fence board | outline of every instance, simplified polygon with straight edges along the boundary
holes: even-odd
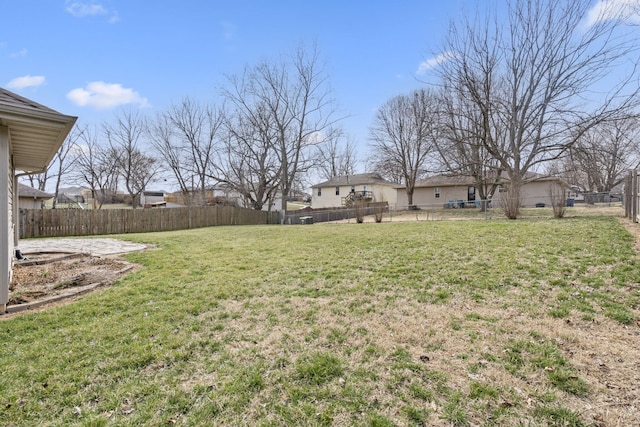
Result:
[[[165,231],[223,225],[237,225],[278,224],[278,212],[265,212],[229,206],[215,206],[153,209],[100,209],[92,210],[70,209],[50,209],[44,210],[20,209],[19,222],[20,238],[53,237],[97,235],[135,233]]]

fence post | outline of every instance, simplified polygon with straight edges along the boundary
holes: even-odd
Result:
[[[633,203],[635,203],[634,199],[633,190],[633,173],[634,172],[630,171],[627,176],[626,186],[625,191],[625,216],[628,218],[633,220],[632,215],[632,207]]]
[[[633,196],[633,203],[631,206],[631,214],[633,217],[633,221],[634,223],[638,222],[638,170],[634,169],[632,173],[633,175],[633,184],[632,188],[633,188],[632,192]]]

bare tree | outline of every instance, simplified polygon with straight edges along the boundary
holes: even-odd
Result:
[[[501,182],[502,169],[501,165],[490,153],[485,147],[482,142],[486,140],[496,141],[505,138],[501,135],[502,127],[483,121],[483,115],[490,118],[491,114],[478,108],[466,97],[463,88],[449,88],[445,86],[439,97],[440,119],[440,136],[435,145],[442,163],[441,170],[446,173],[473,177],[480,200],[490,200]],[[490,108],[491,103],[484,104]]]
[[[49,177],[49,172],[50,174],[49,167],[42,172],[37,174],[30,174],[26,176],[29,181],[29,185],[33,188],[35,188],[41,191],[45,191]]]
[[[374,153],[367,159],[369,165],[367,169],[377,173],[386,180],[399,185],[403,185],[404,181],[404,174],[402,170],[401,165],[394,161],[393,159],[380,157],[377,155],[380,153]]]
[[[219,157],[216,179],[228,185],[242,196],[245,206],[261,211],[265,205],[270,209],[277,192],[280,176],[280,167],[275,144],[277,137],[271,123],[272,118],[268,108],[260,104],[260,100],[254,100],[250,93],[245,92],[247,84],[231,77],[232,87],[226,94],[234,108],[227,116],[225,122],[226,136],[224,145]]]
[[[140,114],[131,110],[124,110],[115,117],[115,124],[104,124],[103,129],[108,142],[110,154],[115,160],[119,175],[123,178],[124,184],[131,198],[132,208],[136,208],[139,202],[139,197],[157,173],[158,167],[156,159],[143,153],[141,148],[145,127],[144,119]]]
[[[637,118],[631,117],[609,122],[604,122],[590,129],[579,138],[571,149],[568,157],[573,170],[580,171],[584,180],[574,182],[589,191],[604,192],[610,191],[622,182],[629,170],[638,167],[640,159],[640,124]]]
[[[359,163],[355,141],[348,135],[341,131],[331,132],[330,137],[325,137],[323,141],[317,146],[316,162],[316,167],[321,177],[327,180],[337,176],[354,175]]]
[[[200,104],[193,99],[185,98],[180,104],[174,105],[167,111],[158,115],[148,128],[152,144],[156,149],[173,174],[182,193],[186,196],[189,203],[202,205],[206,203],[205,193],[213,184],[211,177],[214,173],[214,164],[217,149],[220,142],[220,133],[224,120],[222,109]]]
[[[75,155],[77,151],[76,147],[82,135],[83,128],[76,125],[72,129],[54,157],[54,161],[50,164],[49,168],[55,168],[55,174],[52,176],[55,180],[53,204],[52,208],[55,209],[57,204],[61,181],[72,171],[76,164],[77,159]]]
[[[285,211],[288,196],[300,174],[309,170],[313,165],[313,148],[333,129],[336,122],[334,103],[330,96],[328,78],[320,64],[317,52],[315,48],[309,52],[302,45],[290,57],[284,58],[279,62],[264,61],[256,66],[246,69],[242,77],[232,76],[227,80],[229,84],[222,94],[235,112],[236,119],[240,118],[243,125],[251,126],[253,130],[249,132],[243,131],[241,137],[249,151],[242,151],[241,156],[249,152],[254,159],[263,158],[276,161],[277,170],[275,179],[266,179],[268,170],[261,171],[257,176],[263,178],[263,182],[257,183],[259,191],[268,191],[268,186],[276,184],[282,198],[281,211]],[[227,180],[239,188],[247,183],[247,177],[236,171],[232,174],[228,174]],[[270,160],[260,167],[260,162],[255,163],[259,167],[271,168],[273,164]],[[245,189],[243,194],[250,194],[252,189]]]
[[[409,206],[413,204],[413,195],[416,182],[419,177],[427,172],[427,164],[430,157],[434,157],[438,115],[434,95],[429,91],[423,89],[416,91],[409,95],[402,95],[392,98],[379,108],[370,131],[371,146],[379,169],[381,165],[399,173],[406,188]]]
[[[155,149],[164,163],[169,169],[180,191],[184,195],[188,195],[191,187],[190,183],[189,168],[184,166],[189,164],[188,153],[184,146],[180,142],[176,136],[176,132],[168,113],[159,113],[155,118],[147,123],[147,130],[151,144]]]
[[[638,88],[633,69],[614,85],[608,84],[608,93],[590,97],[597,84],[607,85],[606,77],[635,51],[638,45],[628,34],[620,34],[619,21],[614,19],[596,19],[587,26],[584,22],[590,2],[531,0],[512,0],[507,2],[507,17],[499,22],[495,16],[473,22],[467,20],[460,26],[453,23],[444,46],[448,59],[438,70],[445,87],[456,88],[455,96],[463,96],[472,103],[477,112],[478,128],[482,137],[479,141],[505,172],[509,180],[508,191],[504,206],[506,217],[516,218],[519,212],[521,187],[528,179],[528,173],[544,163],[562,156],[590,128],[610,118],[635,103]],[[495,128],[503,129],[505,134],[488,131]]]
[[[105,144],[101,144],[98,136],[99,134],[97,130],[85,127],[80,134],[78,142],[75,147],[75,166],[71,175],[77,180],[86,184],[89,188],[91,192],[93,204],[93,208],[101,208],[105,200],[105,196],[110,192],[115,192],[117,185],[117,173],[118,171],[115,159],[110,153],[110,148]]]

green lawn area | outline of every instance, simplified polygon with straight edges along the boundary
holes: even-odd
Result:
[[[568,425],[638,425],[637,390],[640,349],[638,330],[640,269],[633,238],[615,218],[594,216],[577,218],[470,221],[448,221],[282,226],[218,227],[186,231],[117,236],[124,239],[155,245],[157,249],[125,256],[145,267],[113,285],[62,306],[4,318],[0,323],[0,424],[13,426],[204,425],[360,425],[365,426],[418,425]]]

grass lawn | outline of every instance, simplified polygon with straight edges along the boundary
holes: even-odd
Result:
[[[501,425],[639,425],[640,337],[638,324],[640,269],[633,238],[614,217],[508,220],[224,227],[119,237],[158,246],[156,250],[127,255],[126,259],[146,266],[116,284],[67,304],[0,320],[0,423],[13,426],[202,425],[370,425]]]

